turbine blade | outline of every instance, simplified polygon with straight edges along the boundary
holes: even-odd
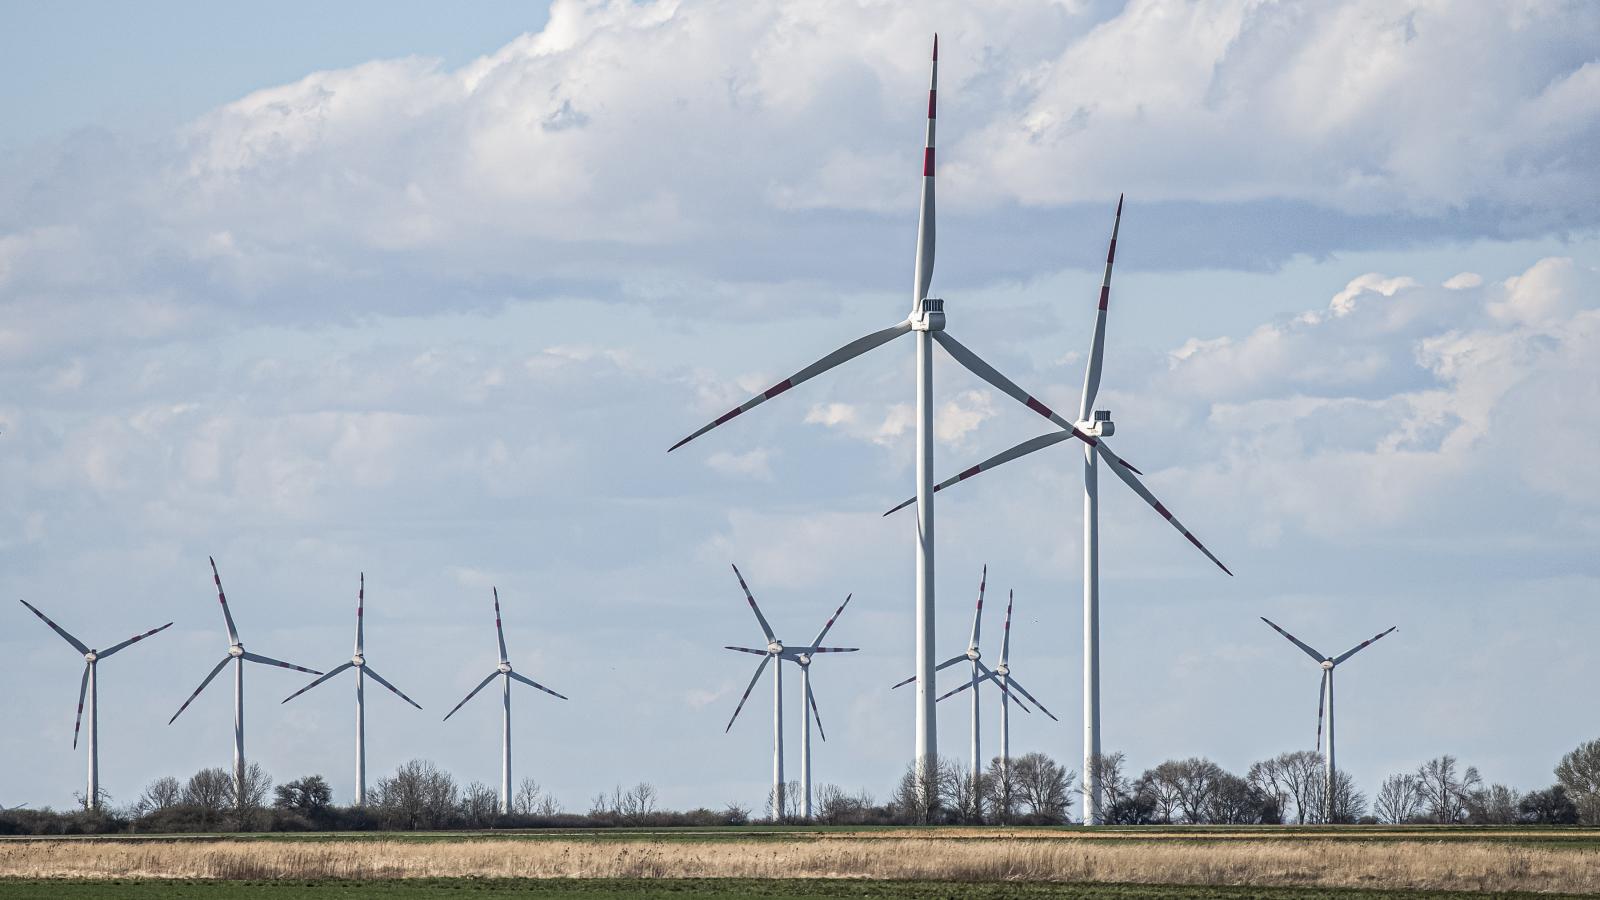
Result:
[[[774,633],[761,611],[736,565],[732,567],[747,598],[750,607],[753,611],[768,642],[776,642]]]
[[[844,601],[832,616],[827,621],[811,643],[812,647],[819,645],[834,623],[844,610],[850,601],[852,595],[847,595]]]
[[[976,681],[972,680],[963,681],[959,686],[952,690],[940,695],[936,698],[936,702],[938,702],[962,692],[970,688],[975,684],[985,680],[985,678],[981,678]]]
[[[499,652],[499,661],[502,663],[508,662],[508,658],[506,646],[503,634],[503,630],[501,612],[498,596],[497,587],[492,587],[493,592],[495,612],[495,623],[497,631],[497,636]]]
[[[247,651],[242,654],[242,658],[247,661],[293,670],[315,675],[325,674],[320,671],[296,665],[259,654]]]
[[[214,582],[217,588],[219,600],[225,619],[230,641],[230,644],[239,645],[239,637],[226,600],[214,558],[207,557],[213,570]]]
[[[174,623],[170,622],[164,625],[132,637],[106,650],[97,653],[97,658],[102,660],[137,642],[142,640],[170,627]]]
[[[376,672],[370,665],[364,666],[366,675],[372,678],[380,684],[385,687],[405,701],[416,708],[422,710],[421,706]]]
[[[322,675],[295,692],[283,699],[280,703],[285,703],[303,694],[322,683],[327,681],[343,671],[354,667],[353,662],[347,662]]]
[[[1011,692],[1007,686],[1005,677],[997,677],[994,681],[998,689],[1004,694],[1007,701],[1014,704],[1025,713],[1031,713],[1032,710],[1019,694]]]
[[[1071,438],[1072,434],[1063,430],[1030,439],[983,461],[934,486],[935,492],[994,468],[1004,463]],[[915,496],[906,500],[883,514],[887,516],[915,503]]]
[[[1010,638],[1011,639],[1010,625],[1014,598],[1014,589],[1008,592],[1008,601],[1003,628],[1003,637],[1000,658],[1000,665],[1005,667],[1008,663]]]
[[[501,674],[499,671],[495,671],[486,677],[474,688],[443,717],[442,721],[448,720],[449,717],[462,706],[484,687],[488,685],[494,678]]]
[[[769,655],[769,651],[733,646],[725,646],[725,649],[733,650],[750,654],[765,656]]]
[[[824,742],[826,739],[825,732],[822,724],[812,688],[808,679],[806,685],[807,700],[809,704],[809,711],[813,718],[817,726],[819,734]]]
[[[1102,286],[1100,290],[1097,314],[1080,406],[1079,421],[1088,421],[1101,379],[1106,323],[1112,271],[1123,203],[1123,198],[1120,194],[1109,246]]]
[[[178,717],[233,658],[232,656],[225,656],[204,679],[192,694],[188,697],[169,721],[169,726]]]
[[[1298,647],[1319,664],[1328,658],[1263,616],[1261,620]]]
[[[19,601],[72,646],[80,653],[85,654],[91,652],[89,648],[26,601],[19,598]]]
[[[969,644],[969,649],[978,649],[981,633],[981,617],[986,586],[986,573],[987,567],[984,563],[980,580],[980,586]]]
[[[763,658],[751,679],[725,729],[725,734],[731,731],[731,727],[742,709],[756,683],[773,657],[769,654]]]
[[[364,572],[361,572],[358,591],[357,628],[355,646],[355,655],[364,656]]]
[[[82,717],[91,665],[86,662],[80,684],[80,692],[75,720],[73,738],[73,749],[77,746]]]
[[[1098,440],[1077,429],[1074,424],[1068,421],[1021,388],[962,344],[947,331],[934,331],[933,336],[956,361],[988,383],[1040,415],[1049,419],[1065,431],[1092,446]]]
[[[510,678],[514,680],[535,688],[559,699],[567,700],[569,698],[524,676],[519,673],[513,671],[508,673]]]
[[[907,321],[865,336],[847,344],[719,417],[676,443],[667,452],[675,450],[707,432],[764,402],[817,375],[883,344],[911,330],[911,322]]]
[[[1172,514],[1142,483],[1130,468],[1117,457],[1104,440],[1100,440],[1094,449],[1111,464],[1106,467],[1122,480],[1209,559],[1227,574],[1232,575],[1231,571],[1189,531]]]
[[[808,652],[813,653],[831,653],[856,652],[861,648],[847,647],[811,647]]]
[[[935,35],[931,65],[927,123],[915,264],[914,299],[914,313],[921,310],[931,284],[935,257],[935,162],[937,63],[937,35]]]
[[[1037,707],[1054,721],[1060,720],[1052,713],[1039,701],[1018,682],[1014,675],[1008,673],[1006,687],[1013,689]]]
[[[1361,650],[1397,629],[1397,625],[1387,630],[1376,635],[1370,639],[1364,641],[1337,657],[1333,661],[1335,665],[1340,664]]]
[[[961,662],[967,661],[970,658],[964,654],[950,658],[934,667],[934,673]],[[890,687],[893,689],[909,684],[915,681],[917,676],[914,675]]]
[[[1326,698],[1326,687],[1328,676],[1328,670],[1324,669],[1321,680],[1319,684],[1319,704],[1317,724],[1317,730],[1316,751],[1320,754],[1322,751],[1322,735],[1323,715]]]

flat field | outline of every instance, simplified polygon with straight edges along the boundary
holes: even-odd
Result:
[[[761,829],[343,835],[157,836],[2,840],[0,844],[0,900],[21,897],[339,898],[435,898],[671,896],[676,897],[1190,897],[1245,898],[1510,896],[1522,893],[1556,896],[1600,894],[1600,831],[1580,829],[1373,828],[1194,828],[1160,829],[1003,828]]]

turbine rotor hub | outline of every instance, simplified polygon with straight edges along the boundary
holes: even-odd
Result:
[[[86,662],[92,663],[96,661],[98,657],[97,651],[91,650],[84,654]]]
[[[359,667],[364,666],[364,656],[359,654],[352,656],[351,661],[352,665]]]
[[[497,671],[502,674],[509,674],[514,670],[508,661],[501,661],[497,667]]]
[[[1335,663],[1330,659],[1325,659],[1320,665],[1322,669],[1331,671],[1335,667]]]
[[[778,641],[773,641],[768,643],[768,652],[774,654],[780,654],[784,651],[784,647],[782,643]]]
[[[236,658],[241,657],[244,653],[244,649],[242,643],[230,644],[228,651],[229,656]]]
[[[969,660],[978,661],[981,657],[981,653],[977,647],[970,647],[966,652],[966,656]]]

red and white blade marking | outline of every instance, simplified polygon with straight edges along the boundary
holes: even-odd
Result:
[[[1298,647],[1319,664],[1324,661],[1327,657],[1286,631],[1262,615],[1261,620]]]
[[[1120,194],[1110,240],[1102,285],[1100,289],[1096,319],[1080,405],[1079,421],[1088,421],[1101,379],[1107,314],[1112,273],[1123,202],[1123,198]]]
[[[218,594],[219,602],[223,611],[230,640],[230,644],[239,644],[239,638],[220,580],[220,576],[214,558],[208,556],[208,560],[213,571],[214,581]]]
[[[1357,645],[1334,659],[1333,661],[1335,665],[1343,662],[1361,650],[1390,633],[1398,629],[1396,625]]]
[[[1231,576],[1231,571],[1189,531],[1176,518],[1142,483],[1121,461],[1102,439],[1095,450],[1111,463],[1107,468],[1121,479],[1209,559],[1223,571]]]
[[[143,640],[170,627],[174,623],[170,622],[163,625],[132,637],[115,645],[108,649],[97,654],[98,659],[102,660],[133,644]]]
[[[850,601],[852,595],[847,595],[843,603],[827,621],[811,643],[812,646],[818,646]]]
[[[170,726],[178,717],[233,658],[232,656],[225,656],[202,681],[192,694],[188,697],[169,721]]]
[[[907,321],[860,338],[847,344],[731,410],[671,446],[667,452],[675,450],[718,426],[820,374],[883,344],[909,331],[912,325]]]
[[[748,603],[755,615],[765,636],[769,642],[776,641],[775,635],[761,611],[736,565],[732,565],[733,570],[747,598]]]
[[[64,639],[80,653],[85,654],[91,652],[89,648],[36,608],[26,601],[19,598],[19,601],[55,632]]]
[[[475,687],[443,717],[442,721],[447,720],[469,700],[485,687],[495,678],[501,674],[498,670],[491,673],[487,676]]]
[[[763,658],[751,679],[725,729],[725,734],[729,731],[751,693],[752,689],[763,673],[768,664],[772,661],[772,657],[769,653]]]

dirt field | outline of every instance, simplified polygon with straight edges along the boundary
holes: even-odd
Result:
[[[1296,834],[1201,832],[1119,838],[1070,831],[985,829],[966,831],[823,832],[752,839],[690,840],[639,836],[631,840],[574,837],[440,839],[204,840],[41,840],[0,842],[0,879],[74,879],[377,880],[438,878],[735,879],[855,879],[975,882],[1397,889],[1422,891],[1600,893],[1600,850],[1571,832],[1542,832],[1563,837],[1548,847],[1501,840],[1492,832],[1329,839]]]

